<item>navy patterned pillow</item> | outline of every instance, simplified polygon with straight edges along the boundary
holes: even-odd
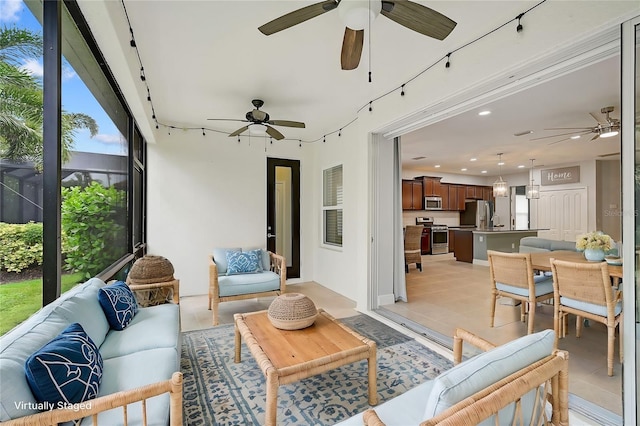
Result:
[[[97,397],[103,370],[103,360],[97,347],[79,323],[73,323],[52,340],[28,358],[25,364],[25,371],[28,383],[36,400],[41,403],[47,403],[54,408],[63,403],[76,404]]]
[[[133,293],[125,282],[121,281],[115,283],[101,288],[98,293],[98,300],[111,327],[116,330],[123,330],[131,321],[137,312],[138,308],[137,302]]]
[[[227,252],[226,254],[228,266],[227,269],[227,275],[250,273],[255,273],[261,271],[260,265],[261,259],[254,250],[250,252]]]

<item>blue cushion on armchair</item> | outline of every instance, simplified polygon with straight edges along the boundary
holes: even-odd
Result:
[[[213,259],[217,267],[218,271],[218,275],[226,275],[227,269],[227,265],[226,252],[240,252],[243,250],[239,247],[237,248],[213,248]]]
[[[262,272],[261,261],[262,263],[261,257],[254,250],[249,252],[227,252],[226,256],[227,258],[227,275],[241,274]]]

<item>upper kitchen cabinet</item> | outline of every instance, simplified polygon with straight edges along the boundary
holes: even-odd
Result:
[[[402,204],[403,210],[423,210],[423,185],[422,181],[418,180],[402,180]]]
[[[440,177],[436,178],[437,177],[423,177],[423,184],[424,196],[441,196],[441,188]]]
[[[482,198],[483,200],[488,201],[492,201],[493,199],[493,187],[491,186],[484,186],[486,187],[482,187],[482,193],[483,191]]]

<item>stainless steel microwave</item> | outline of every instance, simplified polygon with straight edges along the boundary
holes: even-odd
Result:
[[[442,210],[442,198],[437,196],[428,196],[424,198],[424,209],[427,210]]]

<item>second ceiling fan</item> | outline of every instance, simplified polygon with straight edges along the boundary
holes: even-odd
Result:
[[[343,41],[341,55],[341,66],[343,70],[351,70],[357,68],[362,52],[365,26],[380,14],[405,27],[427,36],[440,40],[446,38],[456,26],[456,22],[430,8],[408,0],[396,0],[390,1],[382,0],[327,0],[304,7],[277,18],[259,27],[260,31],[267,36],[291,27],[332,10],[337,9],[346,26]]]

